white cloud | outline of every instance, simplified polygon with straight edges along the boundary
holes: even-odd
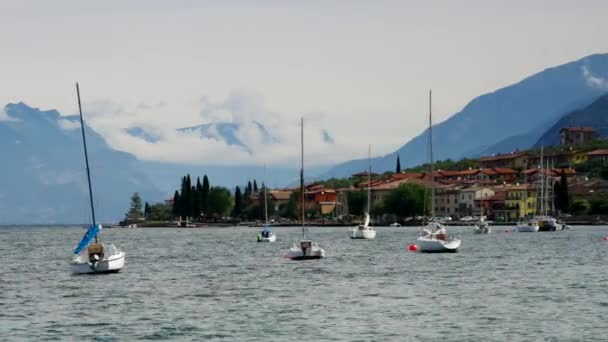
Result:
[[[67,131],[75,130],[80,128],[80,122],[76,120],[64,119],[59,119],[58,122],[59,127],[64,130]]]
[[[582,66],[582,70],[583,76],[588,86],[595,88],[604,90],[608,90],[608,79],[595,75],[591,72],[587,66]]]
[[[8,114],[4,108],[1,108],[0,111],[0,121],[10,121],[14,122],[19,121],[19,120],[8,115]]]
[[[95,101],[85,105],[89,124],[103,135],[113,148],[131,153],[142,159],[220,165],[266,164],[273,165],[299,165],[300,139],[300,120],[293,114],[277,113],[268,109],[262,95],[254,91],[241,89],[229,93],[223,101],[213,101],[204,96],[199,103],[203,109],[192,108],[190,114],[180,115],[181,120],[169,115],[167,107],[163,105],[121,105],[106,101]],[[330,145],[323,137],[333,131],[328,126],[327,114],[318,112],[304,115],[305,127],[305,148],[306,164],[311,165],[331,164],[351,158],[360,156],[368,141],[358,141],[341,144],[336,137]],[[178,132],[178,128],[218,122],[231,123],[238,125],[235,135],[247,148],[236,145],[230,145],[221,140],[201,138],[198,131]],[[159,137],[159,141],[149,141],[129,135],[124,129],[131,127],[139,127],[152,134]],[[261,132],[257,123],[262,124],[272,138],[270,139]],[[188,124],[184,124],[184,118],[188,118]],[[221,132],[214,131],[215,136]]]

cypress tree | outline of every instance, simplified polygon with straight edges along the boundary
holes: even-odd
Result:
[[[144,205],[144,218],[149,218],[151,210],[150,211],[150,206],[148,202],[146,201]]]
[[[559,211],[564,212],[568,212],[570,208],[570,200],[568,188],[568,183],[566,174],[564,169],[562,170],[559,182],[555,184],[554,189],[556,206]]]
[[[253,183],[253,193],[258,193],[258,186],[256,180],[254,180]]]
[[[202,186],[200,182],[200,178],[198,176],[197,178],[196,187],[193,187],[193,200],[194,216],[198,221],[200,218],[200,214],[202,210]]]
[[[398,154],[396,165],[396,173],[401,173],[401,166],[400,161],[400,157]]]
[[[253,192],[253,187],[251,181],[248,181],[247,189],[249,197]]]
[[[188,190],[187,185],[187,181],[186,176],[183,176],[181,185],[180,192],[178,207],[179,209],[178,216],[181,216],[183,220],[187,215],[186,209],[187,197]]]
[[[180,214],[179,206],[180,200],[179,192],[176,190],[174,194],[173,199],[172,213],[174,218],[176,218],[181,215]]]
[[[188,190],[188,194],[186,202],[186,212],[189,217],[195,216],[194,215],[194,188],[192,185],[192,179],[190,179],[189,173],[186,177],[186,185]]]
[[[242,197],[241,190],[239,186],[236,186],[233,213],[233,217],[238,218],[240,218],[242,214]]]
[[[208,178],[206,174],[205,174],[203,178],[202,190],[201,195],[201,208],[204,215],[207,215],[209,210],[209,200],[208,202],[210,187],[210,183]]]

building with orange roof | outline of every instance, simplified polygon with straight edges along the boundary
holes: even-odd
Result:
[[[510,153],[483,157],[479,159],[480,166],[482,169],[493,168],[503,168],[520,169],[524,169],[528,168],[530,155],[528,153],[524,152],[515,151]]]
[[[597,138],[597,132],[594,128],[590,127],[565,127],[560,130],[560,141],[561,145],[582,145],[590,142]]]
[[[608,162],[608,149],[598,149],[587,153],[587,156],[589,160],[595,161]]]
[[[478,205],[476,205],[476,201],[484,198],[488,198],[494,195],[495,191],[491,187],[477,186],[473,186],[469,187],[465,187],[460,189],[458,196],[458,211],[461,216],[465,216],[480,215],[480,209]]]
[[[447,216],[454,217],[460,217],[459,206],[459,194],[461,189],[464,188],[462,185],[452,184],[444,185],[436,186],[435,191],[435,215],[447,217]]]

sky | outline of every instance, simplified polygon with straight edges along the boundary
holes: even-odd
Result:
[[[77,113],[74,82],[80,82],[87,122],[105,136],[110,145],[146,160],[224,164],[263,164],[292,165],[299,157],[299,117],[304,116],[307,163],[322,165],[366,157],[369,144],[375,157],[392,152],[425,129],[429,88],[433,90],[433,110],[436,123],[461,110],[473,98],[516,82],[536,72],[592,54],[608,52],[605,35],[608,30],[608,1],[260,1],[112,0],[89,2],[74,0],[3,0],[0,4],[0,104],[20,101],[44,109],[57,109],[64,115]],[[178,133],[174,129],[219,121],[239,123],[238,136],[254,153],[211,139]],[[141,127],[161,138],[151,143],[125,134],[129,127]],[[273,138],[272,143],[262,137],[253,122],[263,123]]]

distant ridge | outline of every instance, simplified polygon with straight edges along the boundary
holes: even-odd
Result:
[[[547,146],[552,145],[556,145],[560,143],[560,132],[562,128],[571,127],[590,127],[596,130],[600,138],[608,137],[608,94],[605,94],[586,107],[569,113],[560,119],[550,128],[546,131],[536,143],[535,146],[538,147],[542,145]]]
[[[608,54],[594,54],[575,61],[547,69],[524,79],[510,86],[480,96],[472,100],[460,111],[441,123],[434,125],[434,143],[437,159],[457,159],[478,155],[505,152],[509,149],[531,147],[549,127],[553,126],[564,114],[589,104],[607,91],[605,87],[608,79]],[[402,157],[402,166],[408,167],[423,164],[426,160],[427,129],[398,150],[386,156],[372,159],[372,163],[379,172],[394,170],[397,153]],[[322,178],[343,177],[365,169],[365,160],[354,160],[337,165],[321,176]]]

